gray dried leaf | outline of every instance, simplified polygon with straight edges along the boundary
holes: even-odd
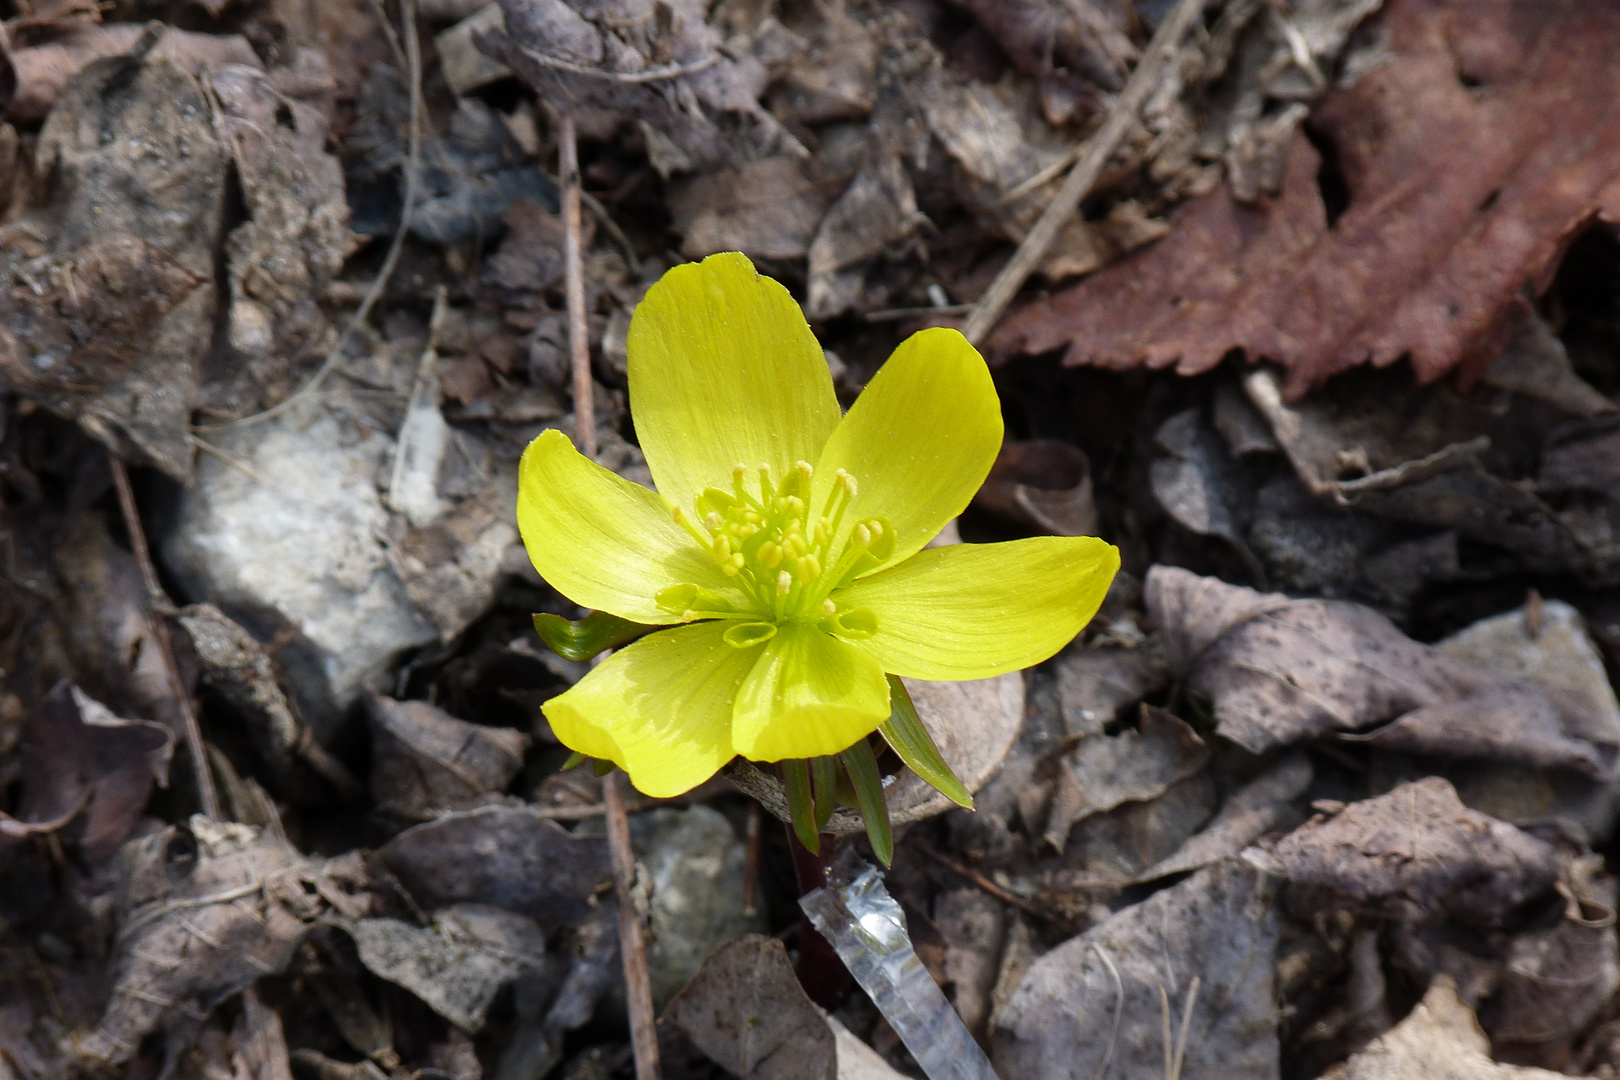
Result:
[[[1512,826],[1465,807],[1450,784],[1435,776],[1399,786],[1385,795],[1352,804],[1331,818],[1314,819],[1279,842],[1274,853],[1289,883],[1289,906],[1305,913],[1331,908],[1383,911],[1393,916],[1415,912],[1442,915],[1475,925],[1493,926],[1521,904],[1550,889],[1558,876],[1560,859],[1552,846]]]
[[[1062,862],[1065,869],[1056,876],[1058,886],[1072,885],[1086,891],[1101,885],[1121,886],[1140,879],[1149,866],[1172,855],[1210,820],[1219,805],[1219,793],[1209,769],[1174,784],[1160,796],[1148,801],[1124,803],[1112,810],[1087,817],[1069,831]]]
[[[356,944],[360,961],[373,973],[410,991],[444,1018],[470,1034],[481,1030],[488,1009],[501,989],[528,968],[539,968],[545,960],[545,937],[532,919],[497,908],[476,904],[458,904],[436,911],[429,927],[418,927],[390,918],[361,919],[346,927]]]
[[[1024,685],[1022,675],[1016,672],[982,680],[949,683],[904,679],[920,717],[950,768],[970,792],[978,791],[997,773],[1016,744],[1023,728]],[[956,806],[909,769],[905,769],[884,789],[892,824],[897,827],[932,817]],[[785,792],[779,780],[738,757],[725,768],[724,774],[780,820],[791,822]],[[866,829],[858,812],[842,808],[834,813],[825,831],[838,836],[863,834]]]
[[[1177,568],[1158,566],[1147,577],[1147,607],[1163,636],[1172,666],[1185,677],[1188,690],[1211,701],[1221,734],[1254,753],[1335,733],[1414,753],[1519,761],[1570,768],[1601,778],[1612,772],[1620,742],[1604,724],[1587,717],[1587,702],[1510,677],[1514,672],[1486,669],[1406,637],[1385,616],[1358,604],[1328,600],[1289,600],[1197,576]]]
[[[493,806],[449,814],[404,831],[375,853],[378,864],[396,877],[424,909],[433,910],[459,902],[485,903],[531,917],[548,931],[579,923],[593,908],[595,898],[612,882],[606,840],[574,836],[527,807]]]
[[[796,259],[804,257],[837,190],[811,179],[800,157],[781,155],[763,160],[745,163],[680,181],[671,186],[668,202],[675,230],[683,235],[682,254],[695,260],[720,251],[740,251],[756,259]]]
[[[1199,535],[1215,537],[1225,542],[1242,560],[1254,581],[1264,582],[1264,570],[1244,540],[1241,513],[1253,496],[1246,479],[1228,455],[1223,440],[1199,408],[1190,408],[1167,419],[1154,436],[1158,446],[1172,456],[1154,459],[1150,467],[1150,481],[1155,499],[1178,524]]]
[[[284,969],[307,930],[338,901],[356,911],[346,892],[356,884],[357,863],[308,860],[271,832],[195,816],[185,825],[173,826],[128,843],[121,852],[112,996],[97,1026],[75,1040],[75,1052],[85,1060],[117,1065],[131,1058],[146,1035],[200,1014],[264,976]]]
[[[367,699],[367,713],[372,729],[373,765],[371,775],[372,795],[381,809],[411,817],[431,816],[435,811],[467,809],[504,790],[520,770],[530,739],[514,729],[482,726],[463,721],[424,701],[400,701],[374,694]]]
[[[752,934],[736,939],[715,952],[665,1010],[662,1021],[676,1027],[716,1063],[743,1080],[834,1080],[839,1074],[834,1032],[799,984],[782,943],[768,936]]]
[[[88,863],[98,863],[117,850],[133,829],[146,804],[153,782],[166,784],[174,738],[170,729],[158,723],[120,718],[72,684],[62,682],[41,699],[32,712],[23,733],[20,800],[17,818],[0,812],[0,850],[29,835],[57,831],[83,813],[78,839]]]
[[[1566,918],[1550,928],[1517,935],[1505,954],[1501,985],[1496,996],[1491,1035],[1496,1044],[1559,1044],[1586,1031],[1620,987],[1620,952],[1612,916],[1601,926],[1588,921]]]
[[[872,111],[877,96],[880,41],[864,21],[851,16],[841,4],[814,4],[796,12],[804,21],[793,24],[801,38],[787,59],[784,72],[771,88],[769,99],[774,114],[808,125],[863,118]]]
[[[1488,367],[1482,378],[1485,383],[1546,402],[1576,416],[1589,417],[1614,414],[1616,405],[1577,374],[1563,342],[1540,316],[1531,311],[1519,316],[1505,349]]]
[[[1143,705],[1139,728],[1126,730],[1117,735],[1089,735],[1060,759],[1062,775],[1046,832],[1046,841],[1059,851],[1063,850],[1071,827],[1092,814],[1112,809],[1124,803],[1154,799],[1178,782],[1198,773],[1210,760],[1210,748],[1186,723],[1167,711]]]
[[[951,1000],[963,1022],[977,1039],[983,1040],[992,1007],[992,997],[998,978],[1009,919],[1008,908],[979,888],[958,888],[941,893],[935,900],[934,921],[945,941],[944,973],[955,989]]]
[[[1147,881],[1196,869],[1238,853],[1281,823],[1288,814],[1291,803],[1305,792],[1314,776],[1310,761],[1303,753],[1292,752],[1285,755],[1259,776],[1228,796],[1213,820],[1169,857],[1154,864],[1139,875],[1139,880]]]
[[[1107,1074],[1131,1078],[1163,1076],[1166,1057],[1159,990],[1168,994],[1172,1025],[1177,1028],[1195,977],[1199,983],[1187,1036],[1183,1077],[1192,1080],[1223,1078],[1274,1078],[1279,1077],[1273,961],[1279,926],[1273,902],[1274,884],[1265,872],[1242,860],[1228,859],[1119,913],[1036,960],[997,1018],[993,1059],[1001,1076],[1083,1080]]]
[[[1084,452],[1071,443],[1057,439],[1005,441],[983,485],[974,497],[974,505],[1011,523],[1046,534],[1066,536],[1096,535],[1097,515],[1089,460]]]
[[[1055,660],[1058,691],[1064,725],[1070,737],[1101,734],[1105,726],[1115,720],[1121,709],[1131,706],[1168,685],[1170,674],[1155,639],[1139,648],[1074,648],[1061,653]]]
[[[1454,982],[1447,976],[1437,976],[1422,1001],[1402,1022],[1344,1063],[1328,1070],[1322,1080],[1554,1080],[1565,1075],[1536,1068],[1500,1064],[1491,1059],[1489,1042],[1469,1006],[1459,998]]]

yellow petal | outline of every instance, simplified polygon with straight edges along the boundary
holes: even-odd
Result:
[[[651,633],[609,657],[565,693],[546,702],[541,709],[561,744],[590,757],[613,761],[625,770],[635,788],[651,797],[677,796],[706,781],[735,755],[730,736],[734,704],[740,686],[754,666],[763,648],[735,649],[720,639],[727,623],[713,620]]]
[[[845,536],[860,522],[877,516],[895,529],[895,549],[883,565],[892,565],[921,549],[945,523],[964,509],[987,475],[1002,444],[1003,426],[998,398],[985,361],[958,331],[935,327],[918,332],[902,343],[876,374],[829,439],[816,468],[816,507],[824,506],[837,469],[846,470],[857,482],[857,494],[842,523]]]
[[[731,740],[738,753],[753,760],[769,761],[837,754],[876,729],[890,714],[889,689],[882,667],[870,655],[807,624],[788,622],[764,648],[761,656],[738,693]]]
[[[581,455],[560,431],[545,431],[526,448],[521,462],[517,517],[523,541],[535,568],[548,583],[577,604],[641,623],[668,624],[680,618],[656,606],[654,595],[673,584],[691,583],[741,601],[741,594],[720,571],[709,552],[701,548],[673,519],[671,509],[661,496],[627,480]]]
[[[796,302],[780,283],[759,275],[746,257],[732,251],[673,268],[649,290],[632,317],[628,339],[629,397],[636,433],[659,491],[674,504],[690,510],[693,498],[707,487],[730,488],[733,467],[741,463],[751,470],[768,463],[779,483],[800,460],[814,463],[841,415],[824,355]]]
[[[1049,658],[1075,637],[1094,616],[1120,563],[1117,549],[1097,538],[1040,537],[996,544],[956,545],[922,551],[903,563],[857,581],[832,594],[837,604],[869,608],[877,614],[877,632],[859,643],[889,672],[906,677],[936,680],[980,679],[1030,666]]]

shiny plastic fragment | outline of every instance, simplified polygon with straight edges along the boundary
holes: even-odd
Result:
[[[817,931],[833,945],[841,960],[888,1021],[930,1080],[998,1080],[989,1061],[916,954],[909,939],[900,906],[887,894],[879,871],[847,848],[828,874],[828,884],[802,897],[799,904]]]

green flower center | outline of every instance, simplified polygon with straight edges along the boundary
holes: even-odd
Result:
[[[867,609],[842,609],[829,594],[842,583],[880,564],[893,553],[893,527],[877,516],[858,522],[846,535],[841,531],[858,488],[854,477],[839,469],[820,512],[813,508],[814,468],[801,461],[778,485],[766,464],[753,471],[740,464],[733,469],[731,491],[710,487],[694,500],[695,516],[676,506],[673,517],[711,555],[723,574],[735,580],[749,599],[746,610],[738,610],[727,601],[693,584],[680,584],[661,591],[656,598],[659,607],[688,619],[719,618],[751,620],[728,631],[726,639],[739,648],[769,640],[776,626],[789,621],[816,621],[829,632],[845,637],[867,637],[876,631],[876,616]],[[749,475],[757,476],[757,490],[750,490]]]

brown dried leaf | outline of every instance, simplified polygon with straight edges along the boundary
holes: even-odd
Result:
[[[1328,1070],[1322,1080],[1555,1080],[1566,1075],[1541,1069],[1499,1064],[1490,1057],[1490,1045],[1472,1010],[1458,996],[1455,984],[1448,976],[1437,976],[1420,1004],[1398,1025],[1344,1063]]]
[[[1019,525],[1052,535],[1069,536],[1096,535],[1097,517],[1089,458],[1071,443],[1056,438],[1005,442],[986,480],[974,498],[975,506]]]
[[[1273,901],[1274,884],[1267,874],[1242,860],[1230,858],[1121,912],[1035,961],[996,1019],[994,1059],[999,1075],[1046,1080],[1088,1080],[1104,1073],[1124,1077],[1162,1077],[1166,1061],[1159,988],[1168,995],[1173,1024],[1177,1027],[1195,976],[1200,982],[1192,1010],[1183,1076],[1191,1080],[1273,1080],[1279,1075],[1274,993],[1274,959],[1279,925]]]
[[[75,1039],[76,1054],[89,1061],[118,1065],[132,1057],[145,1035],[208,1009],[263,976],[283,970],[307,929],[338,900],[353,906],[342,890],[353,882],[357,862],[323,864],[303,857],[280,837],[247,826],[216,822],[198,815],[185,825],[173,826],[127,844],[121,853],[114,988],[105,1013],[93,1030]]]
[[[529,739],[525,734],[509,728],[486,727],[462,721],[424,701],[398,701],[372,693],[368,699],[367,713],[372,729],[373,764],[370,788],[379,808],[410,817],[431,817],[436,811],[465,809],[489,801],[490,795],[505,789],[522,766]]]
[[[836,188],[814,182],[798,157],[784,155],[728,167],[672,184],[668,200],[674,228],[683,235],[682,254],[695,260],[720,251],[740,251],[753,258],[794,259],[805,257],[825,213],[838,193]]]
[[[165,784],[175,738],[166,726],[146,721],[121,719],[73,685],[63,682],[46,695],[34,709],[24,733],[21,774],[22,792],[16,819],[0,812],[0,849],[29,834],[57,831],[84,811],[78,838],[88,863],[95,864],[115,852],[132,831],[146,805],[153,781]]]
[[[717,950],[666,1008],[662,1021],[676,1027],[707,1055],[735,1076],[747,1080],[832,1080],[839,1074],[834,1032],[801,987],[782,943],[764,935],[751,934],[736,939]]]
[[[1400,786],[1386,795],[1353,804],[1329,819],[1316,818],[1282,840],[1274,852],[1290,882],[1290,906],[1305,913],[1333,908],[1381,910],[1396,916],[1413,911],[1440,914],[1474,925],[1494,925],[1520,905],[1551,888],[1559,873],[1559,857],[1550,845],[1507,824],[1464,807],[1450,783],[1434,776]]]
[[[1350,195],[1349,207],[1330,226],[1316,181],[1318,156],[1297,136],[1280,196],[1268,205],[1246,209],[1225,188],[1180,208],[1165,241],[1050,299],[1027,307],[1003,324],[991,343],[996,355],[1066,348],[1067,362],[1115,367],[1175,365],[1183,375],[1208,370],[1232,347],[1286,366],[1290,398],[1335,373],[1368,362],[1384,366],[1409,353],[1420,380],[1430,381],[1455,368],[1476,378],[1506,343],[1524,290],[1541,291],[1572,235],[1594,219],[1620,219],[1620,117],[1607,107],[1616,73],[1610,60],[1620,41],[1620,10],[1574,0],[1393,0],[1384,17],[1392,59],[1327,97],[1314,114],[1313,127],[1333,145]]]

